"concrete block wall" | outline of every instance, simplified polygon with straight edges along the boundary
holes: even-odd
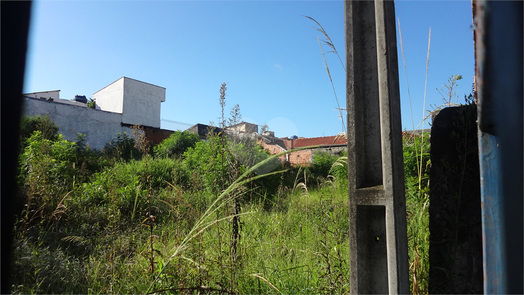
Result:
[[[129,78],[123,77],[124,81],[124,104],[123,123],[139,124],[141,125],[160,128],[161,102],[165,102],[166,89],[162,87]]]
[[[235,125],[229,127],[228,129],[235,130],[241,133],[258,133],[258,125],[246,122],[242,122]]]
[[[330,155],[333,156],[341,156],[343,151],[347,151],[347,145],[343,145],[345,146],[341,146],[323,147],[319,148],[319,151],[326,152]]]

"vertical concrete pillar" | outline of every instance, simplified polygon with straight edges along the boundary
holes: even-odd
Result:
[[[377,0],[373,1],[351,1],[345,0],[346,61],[347,67],[347,98],[349,193],[351,294],[373,293],[378,294],[390,294],[409,293],[406,217],[404,185],[399,86],[394,1]]]

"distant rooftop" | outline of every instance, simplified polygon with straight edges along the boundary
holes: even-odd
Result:
[[[334,136],[315,137],[311,138],[300,138],[294,139],[282,138],[286,146],[286,149],[314,146],[319,145],[324,146],[343,145],[347,144],[347,140],[344,136],[340,135]]]

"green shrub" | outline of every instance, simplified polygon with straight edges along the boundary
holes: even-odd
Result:
[[[228,173],[227,172],[229,159],[229,154],[224,151],[222,153],[221,139],[217,136],[209,136],[207,141],[201,141],[196,143],[195,147],[189,149],[183,154],[186,165],[192,173],[191,178],[194,189],[198,190],[203,189],[215,194],[227,186]]]
[[[132,159],[136,160],[141,158],[142,154],[135,146],[135,140],[131,137],[125,132],[123,134],[119,133],[108,143],[105,146],[102,150],[104,156],[109,159],[117,160],[121,159],[125,161],[128,161]]]
[[[54,249],[33,243],[26,239],[19,240],[17,238],[14,242],[14,262],[11,269],[12,281],[17,283],[13,287],[12,294],[25,294],[34,293],[41,294],[62,293],[64,294],[87,293],[85,287],[87,283],[87,269],[81,258],[69,255],[60,249]]]
[[[123,162],[116,163],[113,167],[95,175],[90,183],[84,184],[83,188],[81,201],[84,205],[89,206],[103,205],[113,202],[114,206],[120,210],[121,215],[127,217],[136,215],[146,209],[147,196],[149,191],[149,185],[151,185],[153,195],[153,202],[159,201],[155,196],[163,190],[170,188],[170,184],[180,187],[186,186],[189,178],[187,170],[182,161],[168,158],[158,159],[148,157],[146,165],[146,159]],[[159,208],[165,206],[161,204],[157,204]]]
[[[63,213],[65,199],[79,184],[88,180],[93,173],[101,169],[102,165],[97,152],[92,150],[84,144],[84,136],[80,135],[78,142],[64,140],[61,134],[53,141],[44,137],[41,131],[34,131],[33,135],[25,141],[25,147],[19,158],[19,167],[18,180],[20,188],[18,202],[18,206],[22,206],[23,212],[22,224],[30,225],[39,220],[49,220],[59,217],[56,213]]]
[[[87,105],[88,108],[96,109],[96,101],[94,99],[90,98],[89,99]]]
[[[71,142],[63,139],[60,134],[56,141],[47,140],[40,131],[35,131],[33,135],[26,141],[26,146],[19,159],[20,167],[20,173],[19,177],[24,181],[25,186],[38,185],[51,185],[57,188],[70,188],[76,171],[76,167],[75,162],[76,158],[75,147],[75,142]]]
[[[248,169],[253,166],[269,157],[269,154],[252,140],[245,140],[222,138],[218,136],[210,136],[207,141],[201,141],[196,144],[194,148],[189,148],[184,154],[184,160],[188,169],[192,173],[188,176],[190,182],[194,189],[202,189],[215,195]],[[253,181],[250,185],[250,195],[264,196],[265,195],[272,195],[277,191],[282,176],[278,175],[273,175]],[[257,175],[260,175],[283,168],[278,159],[273,159],[253,172]]]
[[[25,146],[25,141],[33,135],[34,131],[40,131],[43,138],[53,141],[57,140],[58,136],[58,131],[59,127],[49,118],[49,114],[44,116],[37,116],[31,117],[27,116],[23,116],[20,123],[20,135],[22,146],[22,151]]]
[[[336,156],[331,155],[328,153],[324,151],[315,151],[312,158],[313,158],[313,163],[310,169],[311,169],[312,173],[318,178],[318,177],[327,178],[332,167],[335,162],[336,158]]]
[[[186,131],[182,132],[180,131],[176,131],[158,145],[154,147],[154,154],[158,157],[170,157],[179,156],[183,154],[188,148],[194,147],[199,140],[199,135]]]

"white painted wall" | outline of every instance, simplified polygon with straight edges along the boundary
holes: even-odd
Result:
[[[86,108],[87,104],[69,100],[58,99],[60,90],[33,93],[24,95],[28,97],[39,97],[25,99],[24,115],[33,116],[49,114],[50,118],[59,126],[59,132],[68,140],[75,141],[78,133],[86,134],[86,141],[92,148],[101,149],[115,136],[119,133],[127,132],[131,136],[132,128],[122,127],[122,123],[147,126],[160,128],[160,112],[161,102],[165,102],[166,89],[162,87],[125,77],[123,77],[94,93],[92,98],[96,100],[97,109]],[[40,97],[48,98],[53,97],[54,101],[42,99]]]
[[[122,77],[109,85],[98,91],[93,94],[93,98],[96,102],[97,106],[99,106],[101,110],[123,114],[124,84],[124,78]]]
[[[59,96],[60,90],[55,90],[53,91],[47,91],[37,92],[25,94],[23,95],[26,97],[40,98],[42,97],[47,99],[52,98],[59,98]]]
[[[39,99],[26,98],[24,102],[24,114],[30,116],[44,115],[49,114],[50,118],[59,126],[59,133],[62,133],[65,139],[72,141],[76,141],[78,132],[86,135],[86,144],[96,149],[101,149],[112,139],[119,133],[125,132],[131,136],[132,132],[131,128],[121,127],[122,118],[122,114],[102,111],[80,106]]]
[[[97,92],[92,95],[97,104],[102,110],[119,113],[123,114],[123,123],[148,126],[160,128],[160,118],[161,102],[165,102],[166,88],[151,84],[126,77],[122,77],[116,81]]]
[[[166,89],[162,87],[136,80],[130,78],[124,77],[124,102],[123,123],[136,124],[160,128],[160,120],[161,102],[165,102]]]

